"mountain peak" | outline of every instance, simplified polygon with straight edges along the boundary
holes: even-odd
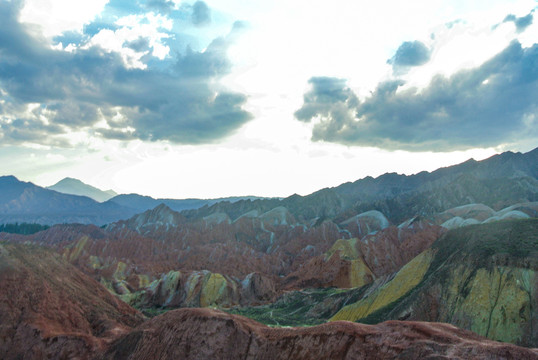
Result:
[[[74,178],[69,177],[65,177],[54,185],[53,186],[61,184],[82,184],[86,185],[81,180]]]
[[[171,208],[164,203],[160,203],[160,204],[153,209],[154,210],[148,210],[155,213],[165,214],[176,213]]]
[[[0,176],[0,182],[3,183],[7,183],[5,184],[12,183],[16,183],[21,181],[14,176],[12,175],[7,175],[5,176]]]
[[[53,185],[48,187],[48,189],[67,194],[83,196],[89,197],[99,202],[103,202],[108,200],[117,195],[114,191],[110,190],[105,191],[84,183],[81,180],[69,177],[66,177],[57,183]]]

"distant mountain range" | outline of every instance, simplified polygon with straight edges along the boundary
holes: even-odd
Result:
[[[156,199],[148,196],[144,196],[136,194],[122,194],[114,197],[109,201],[121,206],[135,210],[138,213],[151,209],[163,204],[176,211],[180,211],[200,208],[206,206],[211,206],[219,202],[227,202],[232,203],[243,200],[244,201],[251,201],[265,198],[253,196],[242,196],[211,199]]]
[[[12,176],[2,176],[0,180],[0,223],[9,223],[22,222],[43,224],[70,223],[92,223],[100,225],[120,219],[136,212],[112,202],[100,203],[88,197],[65,194],[38,186],[28,182],[23,182]]]
[[[394,173],[387,173],[376,178],[368,177],[352,182],[348,182],[333,188],[325,188],[306,196],[293,195],[281,200],[265,199],[247,202],[239,201],[232,204],[223,202],[210,206],[182,212],[185,217],[192,218],[202,217],[219,212],[226,213],[230,218],[234,219],[249,211],[256,211],[263,213],[279,206],[287,208],[292,214],[300,219],[331,219],[341,221],[369,210],[379,210],[393,223],[398,223],[416,215],[428,216],[458,206],[474,203],[481,203],[498,210],[517,203],[538,201],[538,148],[524,154],[520,153],[506,152],[481,161],[471,159],[463,163],[429,172],[424,171],[414,175],[407,176]]]
[[[151,197],[133,194],[111,196],[116,193],[111,190],[103,191],[72,178],[66,178],[54,185],[46,188],[41,187],[29,182],[23,182],[12,176],[1,176],[0,181],[0,224],[21,222],[49,225],[61,223],[76,223],[101,225],[127,218],[158,206],[164,204],[176,211],[199,208],[205,206],[210,206],[222,201],[230,202],[255,200],[263,198],[251,196],[222,198],[218,199],[155,199]]]
[[[149,209],[153,209],[163,203],[175,211],[180,211],[190,209],[196,209],[206,205],[210,206],[218,202],[227,201],[232,203],[241,200],[254,200],[263,198],[254,196],[229,197],[213,199],[196,199],[192,198],[186,199],[156,199],[149,196],[145,196],[137,194],[124,194],[118,195],[114,190],[102,190],[94,187],[74,178],[66,177],[54,185],[47,187],[47,189],[56,191],[61,193],[88,197],[98,202],[105,202],[109,200],[118,205],[139,212],[143,212]]]
[[[287,198],[234,197],[217,199],[157,199],[136,194],[117,195],[102,203],[95,200],[98,193],[102,200],[112,194],[108,191],[102,191],[74,179],[67,178],[47,189],[19,180],[12,176],[0,177],[0,223],[17,222],[32,222],[43,224],[67,223],[72,222],[101,225],[130,217],[163,204],[176,211],[181,211],[186,218],[202,218],[217,213],[225,213],[231,220],[251,211],[263,213],[280,206],[285,208],[301,221],[310,219],[342,221],[369,210],[379,210],[394,224],[416,215],[428,216],[455,207],[472,203],[480,203],[497,210],[518,203],[538,201],[538,148],[525,154],[506,152],[481,161],[469,160],[463,163],[431,172],[423,172],[410,176],[388,173],[376,178],[368,177],[332,188],[326,188],[305,196],[293,195]],[[83,196],[66,194],[61,192],[76,193]]]

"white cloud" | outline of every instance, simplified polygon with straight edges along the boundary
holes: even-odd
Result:
[[[66,31],[82,31],[83,25],[88,23],[100,13],[109,0],[96,0],[86,1],[64,0],[26,0],[25,5],[21,12],[20,21],[27,23],[38,25],[41,29],[42,34],[48,38],[59,35]]]
[[[148,13],[143,15],[131,15],[118,19],[116,23],[120,28],[114,31],[109,29],[102,29],[95,35],[91,39],[84,47],[99,46],[105,50],[110,52],[114,51],[122,55],[126,67],[144,69],[148,66],[142,61],[142,57],[151,52],[152,56],[162,60],[169,54],[170,48],[162,42],[163,40],[169,38],[169,34],[160,30],[171,30],[173,26],[173,21],[165,16],[152,13]],[[129,47],[129,43],[139,41],[147,41],[147,51],[145,46],[140,49]]]
[[[333,76],[348,79],[349,86],[360,96],[367,96],[380,82],[392,76],[391,67],[386,64],[403,41],[422,41],[434,50],[429,64],[410,70],[405,79],[412,85],[424,86],[438,71],[449,75],[464,67],[477,66],[505,47],[516,34],[512,24],[505,24],[492,31],[491,26],[501,21],[510,12],[522,17],[537,3],[532,0],[507,1],[503,0],[454,1],[422,0],[413,2],[389,1],[366,2],[343,0],[328,1],[314,0],[275,1],[207,0],[214,24],[206,28],[181,28],[193,43],[193,48],[203,48],[235,20],[245,20],[251,25],[228,52],[235,68],[223,85],[250,96],[245,108],[257,117],[242,127],[232,136],[215,145],[179,146],[165,142],[147,143],[140,141],[124,142],[93,137],[82,131],[68,138],[80,148],[51,150],[65,155],[65,159],[48,159],[39,151],[31,162],[27,153],[7,158],[5,151],[0,152],[0,160],[20,160],[11,172],[48,185],[66,176],[78,177],[99,187],[164,197],[210,197],[247,194],[285,196],[295,192],[306,194],[325,186],[333,186],[369,175],[376,176],[388,171],[411,173],[433,169],[463,161],[470,157],[482,159],[504,148],[493,148],[446,153],[425,153],[390,152],[369,148],[347,147],[342,145],[310,142],[311,125],[295,121],[292,114],[302,105],[302,97],[308,87],[307,80],[313,76]],[[150,13],[119,18],[116,24],[121,28],[114,30],[100,30],[89,43],[121,54],[127,67],[145,68],[144,56],[150,55],[159,59],[165,59],[171,51],[165,42],[175,24],[166,16]],[[69,30],[78,31],[102,11],[107,1],[27,0],[20,20],[41,26],[48,38]],[[538,41],[538,20],[517,37],[525,47]],[[147,48],[137,50],[126,45],[141,38],[147,39]],[[449,29],[444,24],[458,19],[464,21]],[[102,122],[97,125],[106,129],[108,123]],[[533,125],[537,119],[529,117],[528,122]]]

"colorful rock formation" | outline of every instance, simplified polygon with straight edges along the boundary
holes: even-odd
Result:
[[[359,301],[343,308],[334,316],[332,320],[347,320],[373,322],[395,319],[447,322],[495,340],[510,342],[526,346],[538,346],[538,318],[535,310],[538,306],[538,219],[502,221],[467,227],[451,231],[434,243],[431,249],[418,256],[402,268],[391,281],[370,291]]]
[[[51,250],[34,246],[0,243],[0,359],[66,359],[70,358],[87,359],[106,348],[109,343],[143,321],[143,317],[140,313],[112,295],[98,283],[82,273]]]

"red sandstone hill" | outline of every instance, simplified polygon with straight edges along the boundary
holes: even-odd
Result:
[[[161,293],[166,298],[182,299],[193,298],[189,294],[194,287],[187,279],[193,271],[207,271],[228,276],[227,286],[239,291],[246,276],[256,272],[276,284],[274,295],[247,297],[233,296],[216,305],[229,305],[245,304],[248,297],[253,305],[265,298],[272,298],[284,289],[337,286],[346,288],[361,286],[397,271],[411,259],[427,248],[445,230],[425,220],[410,221],[398,227],[390,226],[382,214],[375,212],[355,217],[348,221],[344,230],[330,220],[317,224],[303,224],[294,219],[285,208],[276,208],[263,214],[252,213],[246,214],[233,222],[225,216],[215,216],[199,220],[189,220],[163,205],[155,209],[111,225],[104,229],[89,225],[58,225],[30,236],[0,234],[0,238],[18,242],[32,241],[37,244],[53,247],[75,266],[120,295],[130,295],[141,307],[162,306],[162,301],[155,301],[158,291],[149,285],[155,280],[160,280],[171,271],[181,271],[181,285]],[[183,300],[172,302],[177,306],[200,306],[200,303],[187,303]],[[334,247],[336,240],[340,244],[348,244],[343,248]],[[142,298],[134,294],[139,291],[147,291]],[[378,233],[367,235],[371,230]]]
[[[89,359],[97,352],[106,348],[107,344],[143,321],[143,315],[111,294],[102,286],[65,261],[53,251],[35,246],[0,243],[0,359]]]
[[[299,328],[271,328],[244,317],[209,309],[182,309],[168,312],[150,320],[115,342],[101,358],[103,360],[186,359],[333,359],[477,359],[538,359],[538,349],[529,349],[492,341],[448,324],[400,321],[390,321],[375,325],[367,325],[342,321],[329,323],[313,327]]]
[[[492,341],[448,324],[392,321],[373,326],[341,321],[308,328],[270,328],[247,318],[209,309],[184,309],[171,311],[145,322],[138,312],[113,296],[101,285],[89,278],[50,250],[35,246],[1,243],[0,248],[0,359],[200,359],[414,359],[418,358],[483,359],[538,359],[538,349],[529,349]]]

